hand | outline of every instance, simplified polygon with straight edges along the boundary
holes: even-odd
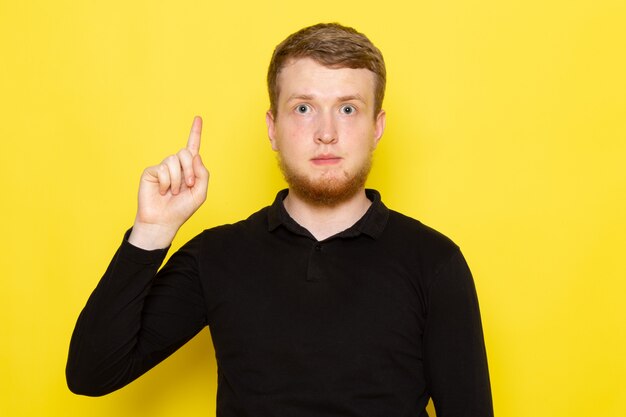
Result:
[[[197,115],[193,122],[187,145],[176,154],[168,156],[158,165],[146,168],[141,177],[138,200],[138,208],[132,232],[129,238],[129,243],[144,249],[154,249],[168,247],[178,230],[184,223],[202,204],[206,199],[209,174],[202,162],[199,152],[202,126],[202,119]]]

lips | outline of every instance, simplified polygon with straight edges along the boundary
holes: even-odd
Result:
[[[342,158],[333,154],[322,154],[316,156],[311,159],[311,162],[316,165],[329,165],[336,164],[340,162]]]

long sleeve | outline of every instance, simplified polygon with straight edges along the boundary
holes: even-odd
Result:
[[[459,250],[445,264],[440,267],[429,291],[428,300],[427,322],[424,339],[426,378],[438,417],[493,417],[493,410],[488,368],[478,301],[471,273]]]
[[[80,315],[71,340],[66,370],[67,385],[74,393],[93,396],[103,395],[122,387],[141,375],[168,356],[199,332],[206,323],[206,313],[198,276],[197,255],[200,237],[192,240],[172,256],[168,263],[158,272],[168,249],[146,251],[133,246],[124,239],[103,276]]]

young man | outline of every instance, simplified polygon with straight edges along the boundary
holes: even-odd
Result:
[[[208,325],[212,334],[218,365],[217,416],[426,416],[425,405],[432,396],[438,416],[492,416],[490,387],[479,310],[472,277],[457,246],[438,232],[385,207],[376,191],[364,189],[373,152],[385,129],[385,112],[381,109],[385,86],[385,68],[382,55],[363,34],[336,24],[320,24],[297,31],[276,47],[269,69],[268,79],[271,107],[266,116],[271,146],[276,151],[289,188],[278,193],[274,203],[238,223],[206,230],[183,246],[162,269],[158,270],[178,229],[206,199],[208,173],[199,156],[201,119],[195,118],[186,148],[144,171],[140,185],[138,211],[134,223],[79,318],[70,347],[66,376],[71,390],[84,395],[102,395],[126,385],[165,358]]]

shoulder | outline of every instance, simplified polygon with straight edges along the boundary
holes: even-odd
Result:
[[[189,242],[196,241],[200,246],[211,245],[222,245],[234,241],[245,245],[245,241],[255,237],[261,235],[268,230],[268,211],[269,207],[265,207],[250,215],[248,218],[233,223],[220,225],[210,228],[204,230]]]
[[[177,265],[182,262],[193,266],[201,271],[206,269],[208,265],[214,264],[231,263],[246,254],[251,253],[265,242],[259,240],[264,239],[263,234],[267,235],[267,207],[252,214],[246,219],[230,224],[225,224],[205,229],[182,245],[172,256],[170,261]]]
[[[424,249],[428,249],[433,252],[449,252],[458,250],[458,246],[448,237],[439,231],[425,224],[418,220],[393,210],[389,210],[389,218],[385,233],[395,238],[407,241],[420,246],[424,246]]]
[[[460,247],[448,237],[439,231],[425,224],[418,220],[393,210],[389,210],[389,216],[387,224],[381,237],[383,245],[390,256],[415,265],[426,275],[431,275],[448,262],[454,257],[460,254]]]

